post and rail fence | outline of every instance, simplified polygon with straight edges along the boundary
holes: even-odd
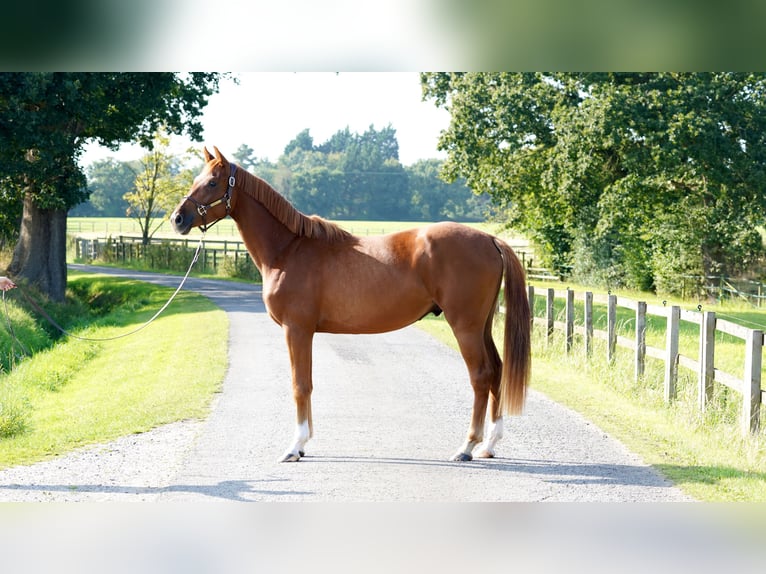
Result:
[[[157,238],[150,238],[149,243],[145,245],[140,235],[120,235],[115,237],[99,238],[78,236],[74,238],[75,259],[91,261],[109,256],[111,260],[126,263],[137,259],[144,260],[148,258],[158,259],[157,266],[171,268],[170,262],[173,257],[172,248],[183,248],[193,253],[196,243],[196,239],[181,238],[177,239]],[[228,258],[232,258],[236,264],[241,258],[250,258],[242,241],[222,239],[207,239],[203,239],[203,247],[200,252],[200,268],[216,272],[221,264]],[[183,265],[189,265],[185,260]],[[164,246],[166,251],[161,250]]]
[[[556,329],[565,332],[566,354],[572,353],[575,333],[583,337],[584,351],[588,356],[592,355],[594,337],[606,341],[606,358],[610,363],[616,360],[616,350],[619,346],[633,351],[634,375],[637,381],[644,375],[647,356],[664,362],[664,400],[669,403],[675,399],[679,366],[697,373],[698,407],[704,411],[713,397],[714,382],[724,385],[742,395],[741,428],[744,435],[758,433],[760,426],[760,406],[766,399],[766,391],[761,388],[761,375],[764,335],[762,330],[748,328],[718,317],[711,311],[690,311],[677,306],[658,306],[610,294],[606,296],[586,292],[578,294],[573,290],[545,289],[545,316],[539,317],[534,315],[535,287],[528,285],[528,298],[533,317],[533,323],[544,328],[548,341],[552,338]],[[745,346],[744,368],[741,376],[736,376],[715,367],[715,352],[716,332],[721,332],[743,341]],[[679,334],[682,321],[692,323],[699,327],[699,353],[696,359],[679,352]],[[646,340],[647,316],[666,318],[665,348],[648,346]],[[618,307],[630,309],[635,313],[635,329],[633,338],[618,335],[617,314]],[[606,307],[607,330],[594,329],[594,301]],[[564,321],[557,321],[554,311],[554,299],[565,299]],[[575,298],[583,301],[584,317],[582,324],[575,324]]]

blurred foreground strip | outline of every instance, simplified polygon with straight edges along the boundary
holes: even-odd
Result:
[[[728,572],[749,573],[764,565],[758,551],[757,526],[763,524],[763,505],[644,504],[396,504],[281,504],[243,505],[205,503],[177,505],[98,504],[5,505],[0,516],[0,550],[4,572],[114,573],[192,572],[196,573],[306,571],[316,574],[347,572],[439,572],[460,574],[492,567],[517,571],[586,573],[693,572],[697,574]]]

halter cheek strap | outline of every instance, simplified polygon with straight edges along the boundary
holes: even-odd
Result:
[[[196,207],[198,213],[202,219],[203,223],[200,227],[201,231],[204,233],[219,221],[230,215],[231,209],[231,200],[232,192],[235,186],[236,182],[234,175],[236,171],[236,164],[230,164],[231,170],[227,189],[223,196],[217,200],[209,204],[202,204],[198,202],[190,196],[183,198],[192,202]],[[211,223],[207,225],[206,218],[208,210],[220,204],[225,204],[226,214],[222,217],[217,219]]]

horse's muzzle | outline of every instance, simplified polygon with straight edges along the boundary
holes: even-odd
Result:
[[[175,232],[184,235],[188,234],[191,229],[194,216],[193,214],[187,214],[180,210],[176,210],[170,217],[171,224]]]

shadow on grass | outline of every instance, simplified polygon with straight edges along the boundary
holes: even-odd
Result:
[[[766,472],[754,471],[750,471],[724,466],[685,466],[669,464],[655,464],[654,467],[674,482],[682,484],[695,484],[716,485],[728,479],[734,479],[738,480],[747,479],[754,481],[763,483],[763,492],[766,497]]]

